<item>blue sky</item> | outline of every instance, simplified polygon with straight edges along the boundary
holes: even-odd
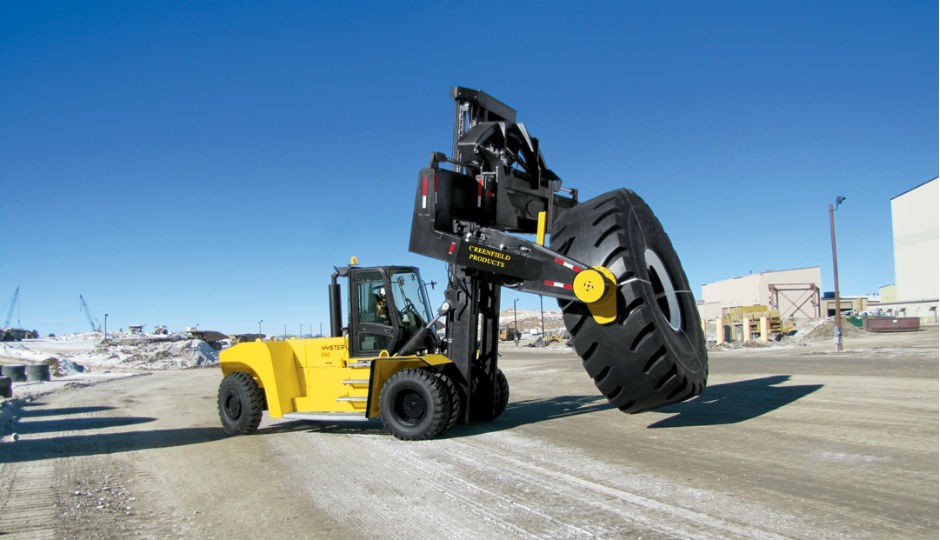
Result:
[[[767,270],[821,266],[824,290],[833,286],[827,205],[839,194],[848,198],[837,213],[840,287],[844,294],[869,294],[894,281],[890,198],[938,175],[937,2],[792,1],[536,2],[7,2],[0,3],[0,221],[4,238],[0,264],[0,316],[20,285],[19,322],[44,334],[87,330],[77,297],[82,293],[99,321],[108,312],[110,328],[139,324],[248,332],[263,318],[267,334],[328,326],[326,288],[331,270],[356,254],[362,264],[409,264],[421,267],[426,279],[443,280],[443,263],[407,253],[413,188],[432,151],[450,151],[452,126],[451,85],[481,88],[512,106],[540,143],[548,165],[585,199],[624,186],[645,197],[674,241],[696,295],[704,283]],[[507,292],[502,305],[538,308],[538,297]]]

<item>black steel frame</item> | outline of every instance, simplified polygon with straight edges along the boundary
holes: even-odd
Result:
[[[575,276],[585,265],[516,234],[537,234],[540,213],[544,212],[548,232],[556,218],[577,203],[577,191],[563,188],[561,179],[546,166],[536,138],[530,135],[523,124],[517,123],[515,110],[481,91],[456,87],[450,92],[455,101],[453,157],[433,152],[430,164],[419,175],[409,247],[410,251],[448,262],[449,279],[445,296],[452,309],[447,314],[445,344],[447,356],[454,362],[460,375],[458,383],[464,402],[464,422],[470,421],[472,410],[482,417],[493,416],[497,380],[498,334],[501,287],[572,300],[576,299],[572,286]],[[453,163],[453,170],[441,169],[440,163]]]

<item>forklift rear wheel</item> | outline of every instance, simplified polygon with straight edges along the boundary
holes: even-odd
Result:
[[[230,435],[239,435],[253,433],[259,426],[264,405],[264,397],[263,392],[250,374],[243,372],[233,372],[225,376],[220,384],[218,396],[218,406],[219,414],[224,431]]]
[[[380,415],[385,426],[395,437],[405,440],[425,440],[434,438],[445,430],[451,415],[451,397],[444,383],[429,369],[404,369],[391,376],[383,386],[380,396]]]
[[[613,272],[617,282],[617,319],[611,324],[599,324],[584,303],[573,301],[559,301],[566,326],[572,337],[572,343],[588,374],[610,402],[624,412],[635,413],[679,402],[701,393],[706,384],[708,371],[704,337],[695,301],[679,259],[661,224],[643,200],[631,190],[620,189],[581,203],[563,213],[555,223],[551,241],[552,249],[592,266],[602,266]]]

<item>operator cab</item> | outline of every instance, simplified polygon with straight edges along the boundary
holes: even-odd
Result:
[[[348,341],[351,357],[377,357],[383,350],[392,356],[417,333],[422,331],[432,318],[432,313],[424,285],[417,269],[413,267],[376,267],[362,268],[353,266],[337,269],[331,287],[331,307],[333,318],[337,318],[339,301],[333,297],[339,295],[335,277],[347,277],[349,281],[349,314]],[[433,348],[436,337],[432,331],[427,339],[421,340],[411,353]],[[332,330],[336,336],[336,328]]]

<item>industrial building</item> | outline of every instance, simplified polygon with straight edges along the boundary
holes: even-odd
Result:
[[[778,312],[781,318],[807,319],[820,317],[820,301],[821,275],[820,266],[778,271],[768,271],[702,285],[702,300],[699,306],[700,316],[707,321],[722,317],[722,310],[735,307],[763,305]]]
[[[901,317],[919,317],[922,323],[937,323],[940,294],[940,230],[940,181],[934,178],[891,199],[895,273],[896,283],[881,287],[879,297],[840,297],[841,312],[868,313]],[[703,321],[727,318],[731,310],[757,315],[757,306],[764,306],[769,316],[783,319],[808,319],[834,316],[836,307],[832,293],[820,293],[821,281],[820,266],[797,269],[757,273],[703,285],[698,308]]]
[[[940,182],[934,178],[891,199],[895,273],[895,284],[880,288],[881,300],[876,309],[886,314],[920,318],[923,323],[937,322],[937,311],[940,294],[940,239],[938,223],[940,219]]]

